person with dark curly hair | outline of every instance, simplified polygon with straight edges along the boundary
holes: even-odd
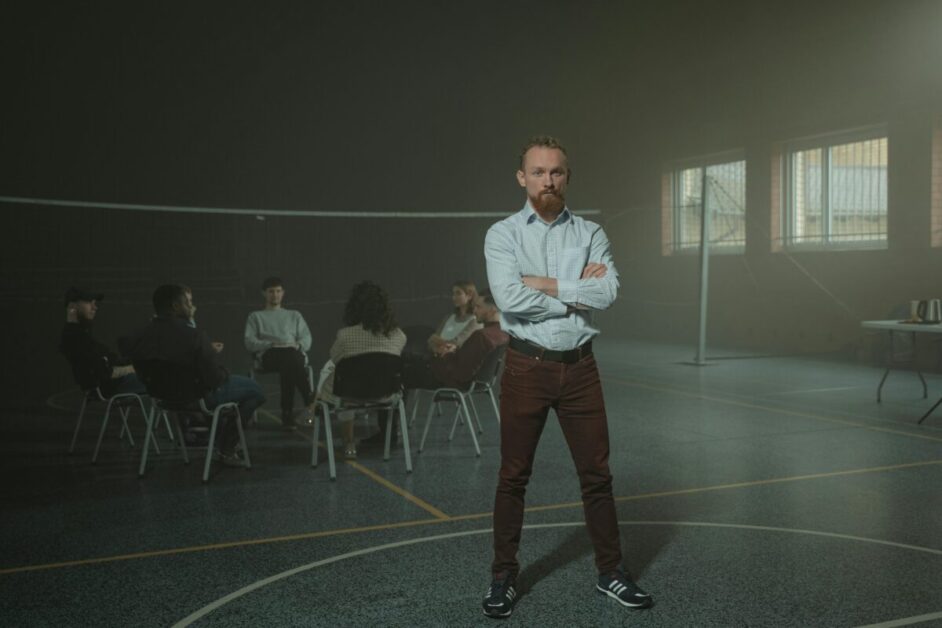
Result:
[[[344,327],[339,330],[330,351],[330,360],[322,373],[322,382],[318,394],[321,399],[330,402],[337,400],[333,394],[333,366],[346,358],[361,354],[379,352],[400,355],[406,343],[407,337],[398,326],[385,290],[372,281],[363,281],[353,286],[345,307],[343,318]],[[354,412],[341,412],[340,417],[346,459],[355,459],[357,455],[353,429]]]

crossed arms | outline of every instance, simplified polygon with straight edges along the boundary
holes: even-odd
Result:
[[[506,224],[499,223],[488,231],[485,243],[488,279],[497,304],[503,313],[534,322],[551,318],[567,316],[576,310],[605,310],[612,304],[617,296],[618,278],[610,251],[610,245],[602,229],[598,228],[591,234],[587,260],[576,278],[546,277],[524,272],[518,260],[517,245],[513,232]]]

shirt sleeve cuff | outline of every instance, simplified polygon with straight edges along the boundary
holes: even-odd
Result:
[[[564,279],[557,279],[557,299],[564,304],[574,304],[578,303],[578,280]]]

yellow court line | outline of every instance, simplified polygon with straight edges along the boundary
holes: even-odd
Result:
[[[399,495],[428,512],[440,520],[450,520],[449,516],[440,510],[391,482],[355,461],[344,461],[349,465],[388,489]]]
[[[140,552],[96,558],[67,561],[55,563],[0,569],[0,575],[35,571],[67,567],[89,565],[136,559],[242,547],[342,535],[417,526],[442,522],[438,519],[428,519],[403,522],[314,532],[236,541],[169,549]]]
[[[768,479],[676,490],[615,497],[615,502],[621,502],[664,497],[686,495],[767,485],[802,481],[832,477],[837,477],[914,468],[937,465],[942,465],[942,460],[930,460],[926,461],[847,470]],[[529,507],[526,512],[536,512],[582,506],[582,502],[570,502],[566,503]]]
[[[609,381],[631,387],[643,388],[660,392],[665,392],[698,399],[753,409],[763,410],[782,414],[849,426],[870,430],[901,435],[919,439],[942,442],[942,437],[937,437],[894,429],[874,426],[863,423],[830,417],[804,412],[746,402],[700,394],[675,388],[653,385],[637,381],[605,377],[602,381]]]
[[[349,466],[355,469],[389,490],[403,497],[407,500],[431,514],[439,520],[448,520],[450,517],[444,512],[418,497],[377,474],[366,467],[354,461],[348,460],[343,461]],[[306,434],[298,429],[295,429],[296,433],[309,442],[313,442],[313,437]],[[327,447],[324,443],[318,442],[318,447]]]
[[[491,517],[493,512],[486,512],[438,518],[321,531],[186,547],[142,552],[120,555],[0,569],[0,575],[12,574],[68,567],[89,565],[136,559],[251,546],[368,532],[379,531],[480,519]],[[630,501],[679,495],[688,495],[713,491],[734,489],[761,485],[858,474],[871,473],[942,464],[942,459],[919,462],[788,477],[643,494],[615,497],[615,502]],[[527,507],[525,512],[536,512],[581,507],[581,502],[566,503]]]

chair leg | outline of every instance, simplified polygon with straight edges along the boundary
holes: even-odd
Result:
[[[478,434],[483,434],[483,429],[479,415],[474,402],[473,395],[468,395],[467,399],[471,409],[473,417],[477,427],[476,427]]]
[[[920,371],[917,371],[917,374],[921,382],[923,391],[923,399],[927,399],[927,385],[923,375]]]
[[[481,453],[475,429],[471,417],[469,413],[467,404],[465,399],[465,395],[460,395],[459,400],[462,408],[467,420],[467,424],[469,432],[471,435],[476,452],[477,457],[480,457]]]
[[[388,461],[390,459],[392,427],[393,409],[391,408],[387,410],[386,433],[385,440],[384,461]]]
[[[409,423],[410,428],[413,427],[416,419],[417,411],[419,405],[421,389],[414,389],[414,398],[412,406],[410,422]]]
[[[424,446],[428,432],[433,413],[437,404],[434,399],[429,405],[427,413],[426,421],[419,447],[418,452],[420,453],[424,450]]]
[[[119,434],[119,439],[125,433],[127,434],[128,440],[132,448],[136,446],[129,426],[127,420],[130,412],[130,408],[122,406],[118,407],[123,424],[121,434]]]
[[[190,461],[185,439],[179,419],[178,413],[175,417],[176,430],[182,455],[184,462],[188,465]],[[166,423],[170,423],[167,411],[162,411],[162,415]]]
[[[107,425],[114,399],[112,398],[108,400],[102,424],[92,459],[92,463],[95,464],[99,453],[100,447]]]
[[[208,482],[211,463],[214,451],[214,447],[221,407],[217,406],[214,411],[207,448],[207,452],[204,465],[203,482]]]
[[[156,421],[153,426],[154,431],[151,441],[154,447],[156,454],[161,454],[160,450],[156,431],[160,431],[158,427],[160,422],[163,415],[156,415]]]
[[[320,428],[320,419],[319,414],[315,413],[313,422],[312,443],[311,466],[316,469],[318,462],[318,455],[319,453],[318,440]]]
[[[119,433],[119,440],[123,440],[126,433],[130,435],[130,431],[127,424],[127,414],[126,408],[119,406],[118,409],[122,419],[123,424]]]
[[[327,450],[329,467],[329,474],[331,481],[336,480],[336,470],[333,446],[332,430],[330,420],[330,411],[326,402],[320,401],[317,403],[321,406],[325,430],[325,446]],[[320,417],[315,413],[312,443],[312,458],[311,467],[317,467],[318,463],[319,451],[318,441],[320,430]]]
[[[235,418],[244,460],[244,465],[246,469],[250,469],[251,467],[249,452],[241,419],[241,414],[237,405],[235,408],[236,416]]]
[[[139,467],[139,478],[144,476],[150,444],[153,438],[153,425],[155,420],[159,420],[156,407],[152,407],[152,411],[146,415],[146,428],[144,441],[142,451],[141,459]]]
[[[498,424],[501,422],[499,407],[496,400],[492,387],[488,384],[486,388],[487,392],[489,396],[493,407]]]
[[[142,398],[139,396],[135,398],[137,400],[143,416],[145,424],[145,430],[149,424],[150,418],[150,413],[147,409]],[[157,454],[160,454],[159,446],[158,446],[156,438],[154,438],[153,443]],[[151,404],[151,411],[153,411],[154,407],[153,401]]]
[[[168,433],[169,440],[172,442],[175,437],[172,429],[170,423],[168,415],[166,412],[162,412],[161,416],[162,416],[164,424]],[[178,432],[182,432],[179,425],[179,421],[177,424]]]
[[[68,451],[69,453],[73,453],[79,431],[80,431],[82,420],[88,404],[88,399],[87,395],[84,395],[78,416],[72,439]]]
[[[461,411],[461,407],[460,403],[456,399],[456,404],[455,415],[450,432],[448,438],[449,442],[453,440],[456,428],[459,423],[464,424],[464,418]]]
[[[336,466],[331,423],[331,419],[329,410],[324,403],[325,408],[324,413],[325,443],[328,457],[329,469],[329,476],[332,481],[336,481]]]
[[[401,398],[399,402],[400,428],[403,442],[403,446],[406,462],[406,467],[407,473],[412,473],[412,467],[411,453],[407,422],[405,416],[405,405]]]

